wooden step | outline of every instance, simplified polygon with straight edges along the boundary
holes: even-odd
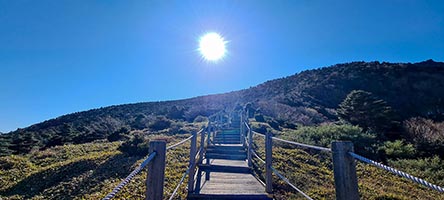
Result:
[[[247,155],[246,151],[235,151],[231,152],[223,151],[212,151],[208,152],[207,150],[206,154],[207,156],[207,154],[211,156],[216,154],[219,155],[229,155],[242,156]]]
[[[229,136],[231,137],[221,136],[217,136],[219,137],[214,137],[213,140],[224,140],[225,139],[230,140],[235,139],[240,140],[240,136],[235,136],[233,137]]]
[[[225,154],[246,154],[246,150],[244,149],[217,149],[211,148],[213,149],[207,149],[206,152],[208,153]]]
[[[240,134],[216,134],[215,137],[240,137]]]
[[[240,141],[240,138],[214,138],[213,141]]]
[[[205,158],[212,159],[219,159],[236,160],[246,160],[247,156],[246,154],[233,155],[225,154],[206,153],[205,156]]]
[[[214,150],[212,149],[217,150],[245,150],[245,147],[244,147],[240,145],[211,145],[207,147],[207,150]]]
[[[218,144],[241,144],[241,142],[239,141],[213,141],[213,143]]]
[[[187,199],[190,200],[210,200],[214,199],[221,200],[272,200],[272,198],[268,197],[267,194],[188,194]]]
[[[237,135],[235,134],[239,135],[240,133],[241,132],[237,129],[234,130],[226,131],[217,132],[217,134],[222,134],[233,135]]]
[[[217,134],[213,137],[241,137],[241,135],[239,134]]]
[[[240,173],[247,174],[251,173],[251,169],[249,167],[231,166],[216,165],[212,165],[202,164],[203,165],[199,165],[199,169],[206,172],[214,172],[233,173]]]

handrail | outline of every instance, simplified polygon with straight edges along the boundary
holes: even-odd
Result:
[[[175,189],[169,199],[170,200],[172,200],[176,194],[179,188],[182,184],[184,182],[185,178],[189,173],[191,167],[196,167],[196,164],[192,165],[189,165]],[[195,135],[191,135],[191,136],[171,146],[167,147],[167,150],[171,149],[178,146],[178,145],[182,144],[187,141],[193,138],[194,136]],[[199,155],[200,150],[201,151],[203,147],[200,147],[198,152],[196,153],[196,157],[200,156]],[[202,128],[196,135],[197,137],[197,134],[201,134],[202,135],[204,128]]]
[[[251,130],[250,127],[247,122],[244,121],[244,123],[248,130]]]
[[[176,147],[184,143],[189,140],[194,136],[192,134],[191,136],[173,145],[167,147],[166,149],[167,151]]]
[[[169,199],[170,200],[172,200],[176,194],[179,188],[182,184],[184,182],[185,178],[189,173],[190,169],[190,166],[189,166],[183,175],[181,179],[176,187],[173,192]]]
[[[125,185],[129,183],[129,181],[145,167],[156,155],[156,152],[152,152],[142,163],[125,178],[121,183],[117,186],[106,196],[101,200],[108,200],[114,197]]]
[[[352,157],[365,163],[367,163],[377,167],[384,170],[388,171],[392,173],[400,176],[420,184],[429,188],[440,192],[444,192],[444,188],[433,184],[426,181],[422,179],[411,175],[393,168],[382,164],[364,157],[359,155],[352,152],[348,152]]]
[[[306,198],[306,199],[313,200],[313,199],[306,194],[295,186],[286,178],[275,169],[276,168],[271,167],[271,170],[280,178],[294,189],[296,190]]]
[[[304,148],[308,148],[323,151],[331,152],[331,149],[323,147],[316,146],[302,143],[300,143],[292,141],[286,140],[280,138],[274,137],[271,138],[278,141],[284,142],[298,146]],[[265,135],[257,132],[253,131],[253,133],[260,135],[264,137],[265,137]]]
[[[263,163],[265,163],[265,159],[264,161],[262,158],[260,158],[259,154],[258,156],[256,152],[252,150],[251,152],[252,152],[255,157]]]

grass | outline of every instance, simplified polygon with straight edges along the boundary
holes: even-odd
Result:
[[[290,180],[290,182],[314,199],[335,199],[334,183],[331,156],[329,153],[319,153],[319,151],[301,150],[293,146],[273,141],[273,167]],[[361,199],[379,200],[386,199],[397,199],[401,200],[408,199],[444,199],[444,194],[438,192],[424,187],[418,184],[375,167],[357,162],[357,168],[358,182]],[[276,199],[305,199],[305,198],[273,174],[273,181],[274,195]],[[259,155],[264,159],[264,138],[261,136],[254,136],[255,147]],[[262,164],[255,164],[255,173],[263,180],[264,169]],[[261,163],[256,158],[254,163]]]
[[[101,199],[116,186],[134,169],[143,161],[144,157],[127,155],[117,150],[119,142],[103,142],[99,143],[90,143],[78,145],[66,145],[52,148],[42,151],[20,156],[14,155],[0,158],[0,199]],[[185,171],[188,164],[189,142],[167,153],[167,160],[165,176],[165,197],[169,196],[172,192]],[[144,199],[145,188],[146,170],[140,173],[125,187],[117,194],[115,199]],[[176,137],[166,136],[162,136],[170,145],[190,135],[181,135]],[[185,198],[185,182],[179,192],[178,197]]]
[[[0,157],[0,199],[101,199],[116,186],[134,169],[143,161],[143,157],[124,154],[118,150],[120,142],[98,142],[76,145],[64,145],[24,155],[17,155]],[[273,166],[299,188],[314,199],[335,199],[333,172],[330,154],[298,149],[290,145],[285,145],[275,142],[273,149]],[[444,195],[392,174],[358,162],[357,169],[361,198],[377,200],[388,199],[444,199]],[[189,142],[168,152],[165,175],[164,196],[167,200],[188,166]],[[144,199],[145,188],[146,170],[144,170],[116,195],[115,199]],[[276,176],[273,176],[274,199],[305,199]],[[157,135],[148,137],[165,139],[171,145],[189,136],[189,135],[162,136]],[[260,136],[255,136],[255,147],[259,155],[264,159],[264,139]],[[256,159],[255,172],[259,178],[263,180],[264,169]],[[185,199],[187,180],[180,189],[176,199]],[[400,160],[397,164],[402,165]]]

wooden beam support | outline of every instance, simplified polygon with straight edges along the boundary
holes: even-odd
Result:
[[[358,184],[356,172],[355,159],[347,152],[353,152],[353,143],[348,141],[334,141],[331,146],[333,154],[333,164],[334,176],[336,195],[337,200],[360,200],[358,188]]]
[[[149,154],[156,152],[156,156],[153,159],[148,165],[148,173],[146,181],[146,200],[162,200],[163,198],[164,181],[165,167],[166,143],[165,141],[160,141],[156,140],[149,143]]]

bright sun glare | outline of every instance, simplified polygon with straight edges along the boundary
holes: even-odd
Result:
[[[225,56],[226,52],[226,48],[225,44],[227,43],[222,36],[221,36],[217,33],[212,32],[206,34],[200,38],[199,43],[199,50],[203,57],[205,59],[209,61],[215,61],[219,60]]]

